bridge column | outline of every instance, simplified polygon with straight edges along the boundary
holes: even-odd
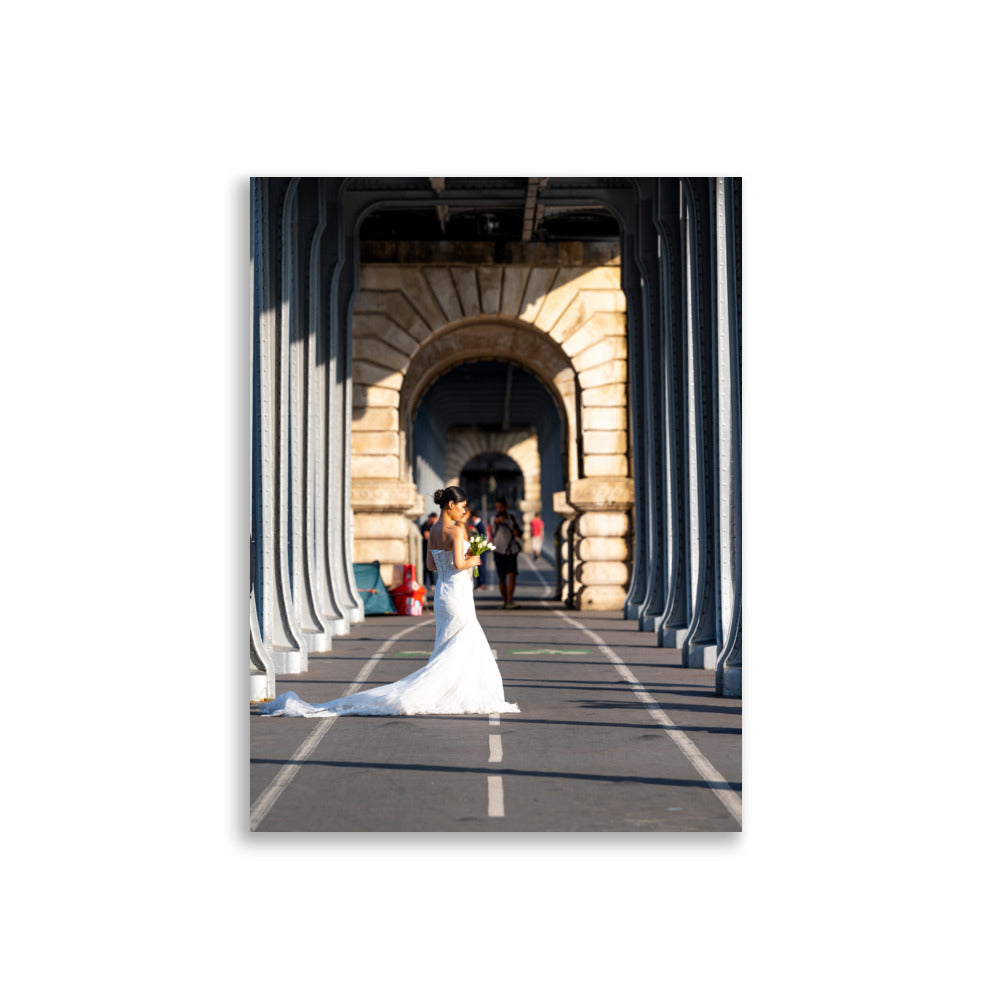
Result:
[[[324,634],[332,649],[334,637],[345,635],[349,632],[348,613],[338,601],[333,584],[335,552],[327,520],[330,473],[329,464],[343,461],[342,449],[338,447],[341,420],[335,405],[331,407],[331,391],[335,376],[331,371],[329,288],[335,272],[336,254],[328,249],[337,242],[328,228],[325,181],[305,178],[299,185],[309,193],[309,223],[311,230],[308,247],[308,335],[306,341],[306,410],[304,422],[307,451],[304,501],[304,566]]]
[[[353,394],[350,344],[351,302],[357,281],[358,263],[353,232],[357,219],[356,206],[345,206],[345,179],[329,179],[323,187],[328,223],[328,236],[323,245],[322,265],[323,313],[326,335],[324,340],[326,379],[325,445],[326,449],[323,543],[326,549],[327,585],[332,602],[350,624],[364,620],[364,606],[354,580],[351,499],[351,419]]]
[[[625,587],[629,580],[629,551],[627,539],[629,531],[629,516],[634,504],[633,482],[628,478],[594,477],[570,482],[566,500],[580,516],[573,522],[573,606],[580,609],[606,610],[623,608],[626,594]]]
[[[315,182],[306,182],[308,189],[302,192],[300,179],[295,177],[289,185],[284,198],[281,245],[282,327],[287,333],[290,363],[288,403],[290,427],[290,456],[289,465],[291,504],[290,578],[297,620],[305,648],[310,651],[328,651],[331,647],[331,634],[326,630],[314,586],[314,530],[312,491],[314,484],[313,467],[316,463],[313,370],[316,364],[315,337],[311,336],[305,302],[309,278],[309,212],[303,212],[307,200],[315,216]]]
[[[741,179],[719,178],[714,181],[713,220],[717,330],[717,493],[719,554],[717,584],[719,595],[718,645],[721,650],[716,667],[716,693],[725,696],[742,697],[741,584],[741,277],[740,232],[741,222]]]
[[[263,643],[258,624],[258,611],[254,593],[251,588],[250,601],[250,619],[251,625],[250,648],[250,703],[262,700],[273,699],[276,695],[276,682],[274,665]]]
[[[254,405],[252,428],[252,515],[254,612],[258,619],[261,642],[277,673],[296,673],[307,669],[307,654],[297,620],[288,572],[289,468],[288,438],[289,349],[287,329],[282,330],[275,293],[279,285],[280,227],[282,199],[288,187],[288,180],[253,179],[252,188],[254,279],[253,341]]]
[[[257,571],[263,555],[262,534],[262,436],[260,430],[259,403],[261,374],[258,317],[262,299],[258,285],[260,262],[257,255],[263,250],[257,244],[263,240],[261,231],[263,206],[263,194],[255,180],[251,187],[251,218],[252,234],[250,288],[254,314],[254,325],[251,344],[252,385],[253,389],[250,414],[251,448],[250,575],[250,702],[274,697],[276,692],[274,664],[263,642],[260,625],[264,612],[261,588],[264,573]]]
[[[663,416],[664,498],[658,521],[664,548],[665,605],[655,624],[658,646],[676,648],[683,646],[690,618],[688,567],[688,524],[686,409],[685,337],[681,223],[681,185],[676,178],[660,178],[657,182],[659,190],[656,223],[659,239],[659,257],[663,303],[661,332],[663,377],[665,391]]]
[[[562,519],[554,533],[554,543],[556,558],[555,568],[556,586],[556,598],[568,607],[573,607],[573,525],[579,513],[567,503],[565,490],[552,494],[552,508],[554,513]]]
[[[689,576],[691,583],[691,610],[690,625],[682,646],[683,666],[714,670],[717,662],[718,638],[716,587],[718,552],[716,483],[717,477],[716,446],[716,304],[714,298],[714,267],[710,213],[711,181],[701,178],[684,178],[683,183],[683,213],[686,296],[685,323],[686,338],[687,410]]]
[[[641,631],[653,631],[666,603],[669,560],[663,517],[668,508],[667,485],[666,399],[664,347],[664,298],[661,250],[657,226],[660,191],[657,178],[638,179],[637,237],[635,241],[636,264],[641,280],[640,304],[642,312],[636,318],[634,348],[638,353],[635,376],[642,384],[633,413],[634,436],[644,438],[644,460],[641,467],[635,462],[636,478],[643,477],[645,504],[635,513],[645,521],[645,540],[644,553],[648,563],[645,574],[645,589],[637,592],[636,617]]]
[[[648,586],[651,567],[652,506],[650,501],[649,436],[646,426],[649,403],[649,388],[647,376],[645,301],[641,273],[638,266],[636,207],[630,213],[631,222],[622,228],[622,288],[628,303],[628,330],[629,400],[631,420],[631,452],[633,475],[634,509],[630,527],[631,571],[629,588],[623,606],[624,618],[639,621]]]
[[[569,480],[565,501],[579,516],[572,522],[572,607],[599,610],[621,609],[625,605],[629,571],[630,516],[635,504],[634,484],[629,475],[627,416],[627,381],[630,356],[627,345],[625,319],[622,314],[605,314],[593,317],[561,345],[576,369],[580,418],[578,467],[583,475]]]

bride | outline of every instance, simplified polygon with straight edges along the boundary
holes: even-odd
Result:
[[[466,556],[468,544],[464,521],[467,514],[467,495],[455,486],[436,491],[434,499],[443,514],[431,529],[427,553],[438,574],[434,595],[435,646],[429,662],[417,671],[393,683],[320,704],[308,704],[291,691],[260,707],[261,714],[283,716],[397,715],[516,713],[520,707],[505,701],[501,676],[487,639],[476,617],[471,569],[481,564],[481,556]]]

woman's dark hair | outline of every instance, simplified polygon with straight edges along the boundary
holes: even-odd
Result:
[[[436,491],[433,496],[434,503],[439,505],[443,509],[452,503],[461,503],[467,500],[467,495],[462,489],[456,486],[451,486]]]

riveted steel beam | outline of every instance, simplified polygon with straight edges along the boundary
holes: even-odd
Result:
[[[643,338],[644,426],[648,442],[644,474],[647,481],[645,517],[649,542],[647,547],[649,564],[645,593],[637,614],[640,630],[652,631],[666,604],[666,573],[669,561],[663,518],[667,506],[666,429],[666,393],[665,376],[664,293],[660,260],[659,235],[656,224],[659,211],[660,189],[655,177],[639,179],[639,264],[643,280],[644,334]]]
[[[269,610],[265,605],[263,542],[263,483],[264,479],[263,460],[264,451],[261,430],[261,342],[260,315],[262,310],[263,230],[264,201],[263,182],[255,179],[251,183],[251,284],[253,307],[253,326],[251,340],[253,390],[251,404],[251,513],[250,536],[250,647],[251,701],[275,696],[275,666],[261,635],[261,625]]]
[[[710,226],[710,180],[703,178],[685,178],[683,182],[688,293],[687,310],[687,335],[689,487],[690,587],[692,601],[690,625],[682,647],[684,666],[715,669],[717,651],[716,561],[717,551],[715,485],[717,464],[715,460],[715,364],[716,311],[713,290],[714,275]]]
[[[650,478],[648,472],[649,450],[651,446],[648,407],[649,387],[646,377],[648,316],[640,255],[638,214],[639,210],[638,190],[633,190],[629,205],[622,219],[622,288],[627,304],[628,382],[629,421],[631,438],[631,456],[634,486],[634,503],[632,519],[632,563],[630,581],[624,607],[624,618],[638,621],[647,592],[653,541],[651,535]]]
[[[324,245],[327,238],[327,201],[324,181],[316,180],[316,224],[311,236],[308,274],[309,310],[310,431],[308,444],[312,451],[307,467],[310,478],[307,487],[307,525],[306,540],[311,549],[311,563],[314,567],[313,585],[326,634],[333,636],[346,635],[349,630],[348,613],[338,602],[332,583],[331,561],[335,558],[328,534],[325,513],[328,509],[329,403],[329,367],[326,360],[329,353],[329,311],[326,307],[331,268],[325,265]]]
[[[281,241],[282,322],[287,332],[289,358],[288,403],[289,436],[290,524],[289,573],[297,623],[306,649],[310,651],[328,651],[331,647],[330,637],[324,626],[313,584],[312,563],[312,538],[306,530],[313,526],[308,515],[311,480],[309,464],[315,451],[310,445],[310,435],[313,430],[311,381],[314,347],[311,353],[305,302],[308,280],[309,223],[314,224],[315,200],[307,207],[310,191],[295,177],[285,192]]]
[[[717,375],[718,395],[717,432],[719,536],[718,580],[719,604],[718,638],[721,650],[716,667],[716,693],[723,696],[742,697],[741,580],[742,576],[741,499],[741,278],[741,178],[716,178],[715,183],[715,259],[718,330]]]
[[[254,334],[256,388],[253,431],[259,456],[259,476],[254,477],[255,594],[259,603],[261,639],[278,673],[295,673],[307,669],[307,655],[296,619],[288,571],[289,515],[288,393],[289,389],[287,328],[282,327],[281,306],[276,291],[280,284],[280,209],[289,179],[255,179],[253,183],[254,201],[254,259],[255,263]]]
[[[664,385],[664,503],[660,513],[660,525],[665,547],[664,566],[665,604],[655,623],[658,645],[676,648],[689,619],[686,562],[688,545],[686,492],[684,488],[687,469],[684,430],[685,399],[684,340],[681,249],[680,184],[676,178],[659,178],[657,182],[659,195],[656,223],[659,239],[663,324],[662,374]]]
[[[344,609],[350,624],[364,620],[364,606],[354,581],[351,531],[350,476],[352,397],[350,370],[350,300],[356,283],[357,267],[354,230],[358,222],[345,208],[344,179],[328,179],[326,191],[328,227],[323,292],[327,315],[326,353],[323,360],[327,376],[327,422],[325,538],[328,549],[329,584],[339,606]]]

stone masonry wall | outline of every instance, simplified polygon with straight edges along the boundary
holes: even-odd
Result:
[[[406,558],[406,520],[422,513],[406,457],[405,437],[413,415],[408,411],[424,388],[463,356],[509,358],[530,367],[562,400],[567,425],[571,481],[566,484],[565,501],[576,514],[573,530],[573,581],[567,581],[570,601],[577,607],[622,608],[630,570],[629,536],[632,501],[627,414],[626,300],[621,290],[619,260],[568,263],[574,252],[572,245],[536,251],[532,261],[492,264],[430,260],[401,263],[363,263],[353,310],[353,375],[352,496],[355,562],[380,560],[387,582],[394,564]]]

